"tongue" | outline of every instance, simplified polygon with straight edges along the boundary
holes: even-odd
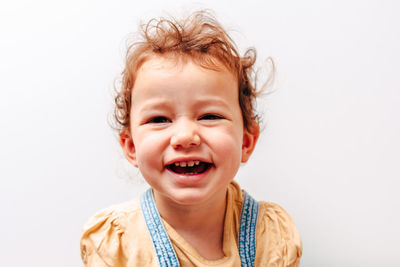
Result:
[[[192,167],[188,167],[190,166],[184,167],[176,166],[173,164],[169,166],[169,169],[176,173],[181,174],[197,174],[205,172],[208,168],[209,168],[210,164],[202,162],[200,162],[199,165],[195,165]]]

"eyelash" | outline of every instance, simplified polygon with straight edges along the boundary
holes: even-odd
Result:
[[[166,123],[171,121],[167,118],[162,116],[156,116],[158,117],[154,117],[148,120],[146,123],[156,123],[154,124],[161,123]]]
[[[155,123],[153,124],[166,123],[171,122],[171,120],[163,116],[156,116],[146,121],[146,123]],[[198,119],[201,120],[216,120],[223,119],[223,117],[219,115],[213,114],[205,114]]]
[[[223,117],[219,115],[213,114],[205,114],[207,115],[203,115],[201,118],[200,116],[200,120],[214,120],[223,119]]]

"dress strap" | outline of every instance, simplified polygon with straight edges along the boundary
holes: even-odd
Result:
[[[179,261],[174,250],[171,242],[162,222],[158,211],[156,207],[151,189],[148,189],[141,197],[141,209],[143,214],[159,261],[160,267],[179,267]],[[258,212],[258,203],[248,194],[244,190],[244,200],[241,212],[239,234],[239,253],[241,260],[241,267],[254,267],[255,252],[256,244],[256,228]]]
[[[158,211],[155,204],[151,188],[150,187],[141,197],[141,209],[145,219],[146,223],[148,229],[153,242],[154,247],[157,255],[160,267],[180,267],[179,262],[170,240],[162,222]]]
[[[259,207],[258,202],[253,199],[246,191],[242,191],[244,192],[244,199],[241,212],[239,234],[239,252],[241,260],[241,267],[254,267],[255,256],[256,246],[256,227]]]

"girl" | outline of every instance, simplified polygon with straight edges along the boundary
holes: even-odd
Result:
[[[210,14],[201,10],[182,20],[153,19],[142,28],[142,38],[129,47],[123,77],[123,84],[116,97],[115,117],[120,126],[120,143],[127,160],[138,169],[151,187],[140,199],[114,206],[97,213],[84,227],[81,239],[81,254],[85,266],[298,266],[302,252],[301,241],[292,219],[281,207],[275,204],[255,201],[233,181],[241,163],[247,162],[255,147],[259,134],[259,121],[254,110],[254,102],[257,94],[251,75],[255,57],[255,50],[248,50],[242,58],[227,33]]]

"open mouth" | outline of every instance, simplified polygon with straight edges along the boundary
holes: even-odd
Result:
[[[176,162],[172,164],[167,165],[166,167],[171,171],[178,174],[189,175],[194,175],[203,173],[207,171],[212,165],[213,164],[199,161],[190,161],[188,162]]]

